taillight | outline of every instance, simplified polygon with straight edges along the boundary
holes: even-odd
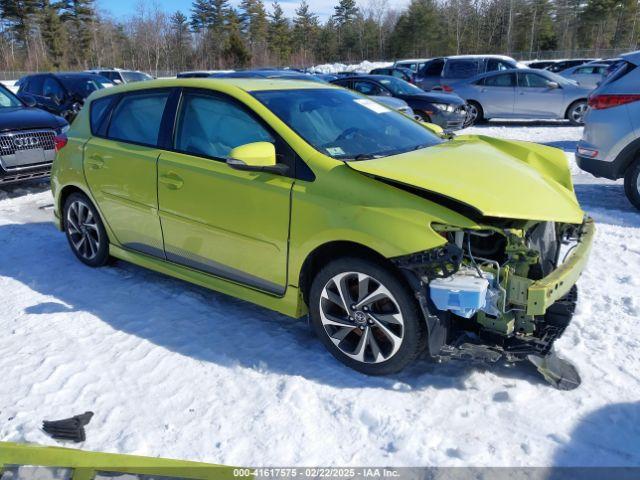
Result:
[[[595,110],[606,109],[630,103],[640,100],[640,95],[636,94],[599,94],[589,97],[588,102],[589,107]]]
[[[451,86],[447,85],[442,85],[442,90],[445,92],[449,93],[453,92],[453,88]]]
[[[67,144],[68,140],[67,136],[64,134],[59,134],[54,137],[54,142],[55,150],[56,152],[62,149]]]

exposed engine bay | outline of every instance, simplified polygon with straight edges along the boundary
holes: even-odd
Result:
[[[402,269],[411,281],[426,319],[429,332],[429,352],[432,357],[440,359],[455,358],[494,362],[503,359],[509,362],[529,359],[551,384],[562,389],[572,389],[579,385],[580,379],[576,369],[569,363],[556,356],[553,350],[554,341],[561,336],[571,320],[577,301],[577,286],[561,278],[554,283],[547,281],[560,273],[563,264],[582,240],[586,220],[582,225],[562,224],[551,222],[495,222],[503,225],[470,229],[462,229],[445,225],[431,225],[446,241],[445,245],[435,249],[395,259],[396,265]]]

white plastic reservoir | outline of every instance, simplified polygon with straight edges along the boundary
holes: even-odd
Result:
[[[469,318],[486,305],[486,295],[489,284],[488,280],[475,274],[471,274],[467,271],[462,271],[450,276],[446,278],[438,278],[430,281],[430,295],[433,302],[438,309],[450,311],[462,317]]]

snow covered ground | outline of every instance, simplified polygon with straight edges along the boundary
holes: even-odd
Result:
[[[584,383],[576,391],[554,391],[527,365],[484,367],[452,362],[438,366],[422,361],[401,374],[387,378],[368,378],[342,366],[323,350],[306,325],[243,302],[120,262],[96,271],[79,264],[51,222],[51,197],[46,183],[0,189],[0,440],[57,444],[38,429],[42,420],[63,418],[89,410],[95,411],[83,449],[165,456],[241,465],[439,465],[437,466],[640,465],[640,214],[627,203],[620,183],[595,179],[574,169],[577,193],[585,209],[599,222],[597,236],[590,264],[580,280],[581,297],[576,317],[556,347],[578,366]],[[567,126],[532,122],[494,124],[473,128],[468,132],[537,141],[563,148],[570,159],[581,129]]]

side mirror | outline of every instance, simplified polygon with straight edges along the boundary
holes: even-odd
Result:
[[[556,89],[560,87],[560,86],[557,82],[553,81],[549,81],[548,83],[547,81],[547,87],[550,89]]]
[[[254,142],[236,147],[230,152],[229,157],[226,162],[230,167],[239,170],[283,174],[288,171],[288,166],[283,164],[276,164],[276,154],[274,144],[267,142]]]
[[[19,97],[24,103],[27,107],[33,107],[37,104],[36,100],[32,95],[28,94],[23,94],[19,95]]]

